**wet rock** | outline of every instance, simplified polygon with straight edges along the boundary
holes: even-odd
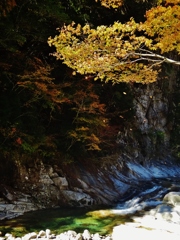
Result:
[[[18,191],[14,191],[14,196],[15,200],[10,203],[11,202],[8,202],[2,198],[0,198],[0,220],[14,218],[21,215],[25,213],[25,212],[37,210],[38,208],[39,207],[35,204],[31,198],[31,196],[27,194],[24,194]]]
[[[90,195],[86,194],[87,193],[72,191],[68,190],[64,190],[63,193],[63,194],[67,200],[67,201],[71,202],[72,205],[77,206],[89,206],[93,205],[93,200]]]

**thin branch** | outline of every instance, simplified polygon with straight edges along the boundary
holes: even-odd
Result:
[[[141,51],[146,53],[140,53],[142,52],[138,53],[133,53],[136,55],[144,57],[151,57],[159,59],[161,59],[165,62],[174,64],[176,65],[180,65],[180,61],[177,61],[166,57],[159,54],[154,53],[148,50],[147,50],[140,48],[140,52]]]
[[[126,55],[122,60],[121,64],[125,64],[138,62],[143,60],[144,61],[152,62],[156,62],[156,66],[158,63],[159,65],[163,63],[164,62],[173,64],[178,65],[180,65],[180,61],[177,61],[166,57],[159,54],[154,53],[148,50],[147,50],[140,48],[140,52],[131,52]],[[127,59],[133,57],[140,57],[134,60],[130,60],[129,62],[125,61],[123,61]]]

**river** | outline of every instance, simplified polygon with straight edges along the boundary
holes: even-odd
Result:
[[[115,226],[119,225],[122,223],[132,222],[135,216],[140,217],[145,215],[147,211],[154,208],[162,203],[162,199],[168,192],[173,191],[180,191],[180,178],[159,178],[151,179],[151,181],[145,181],[139,182],[139,188],[134,189],[129,196],[122,200],[117,204],[108,209],[100,208],[96,209],[76,208],[59,208],[40,210],[32,212],[25,213],[25,214],[14,219],[6,220],[0,222],[0,231],[3,233],[12,233],[16,236],[21,236],[26,233],[35,231],[36,232],[42,230],[49,229],[56,234],[69,230],[74,230],[77,232],[83,232],[86,228],[92,233],[100,233],[101,235],[110,234]]]

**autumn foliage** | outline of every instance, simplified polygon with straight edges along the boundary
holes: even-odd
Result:
[[[125,125],[132,122],[133,114],[131,88],[135,83],[146,84],[156,81],[163,63],[179,64],[178,60],[170,58],[170,52],[175,52],[178,56],[180,37],[179,32],[180,12],[179,0],[151,1],[136,0],[132,1],[109,0],[93,1],[85,0],[81,1],[77,0],[72,1],[46,0],[30,1],[18,0],[3,0],[0,4],[0,56],[0,152],[5,156],[17,156],[14,153],[40,156],[46,160],[68,161],[93,157],[97,159],[116,152],[116,138],[119,131],[124,129]]]
[[[124,2],[123,0],[102,0],[100,1],[102,5],[103,6],[109,8],[117,8],[122,6]],[[98,0],[95,1],[98,2]]]
[[[153,39],[152,48],[155,49],[160,49],[161,53],[170,52],[174,50],[176,50],[180,55],[180,5],[180,1],[167,0],[164,6],[161,5],[146,12],[146,21],[142,24],[142,28],[149,37]]]
[[[15,0],[2,0],[0,4],[0,16],[7,16],[5,15],[9,12],[17,5]]]
[[[54,55],[57,59],[61,59],[65,64],[81,74],[91,74],[95,76],[95,79],[100,79],[106,82],[111,81],[114,83],[124,82],[149,83],[156,81],[160,68],[163,62],[176,64],[180,64],[177,60],[170,59],[166,56],[157,53],[160,48],[161,54],[175,50],[179,53],[180,43],[179,45],[180,35],[179,31],[180,27],[180,6],[178,5],[178,1],[166,1],[165,6],[159,5],[146,12],[146,20],[142,23],[136,23],[132,17],[127,23],[114,22],[112,26],[98,26],[96,29],[92,28],[87,24],[83,27],[79,24],[73,23],[60,29],[60,34],[48,40],[49,46],[56,46],[56,52]]]

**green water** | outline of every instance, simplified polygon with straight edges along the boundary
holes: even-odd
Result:
[[[17,218],[0,222],[0,230],[3,234],[8,233],[12,233],[14,236],[19,237],[27,233],[32,232],[38,232],[42,230],[50,229],[53,233],[58,234],[68,230],[73,230],[81,234],[87,228],[92,234],[97,232],[102,235],[111,234],[113,227],[129,220],[131,220],[126,217],[119,216],[113,213],[109,210],[98,210],[90,211],[86,209],[79,208],[74,209],[64,208],[57,208],[55,209],[49,209],[32,212],[27,213]]]

